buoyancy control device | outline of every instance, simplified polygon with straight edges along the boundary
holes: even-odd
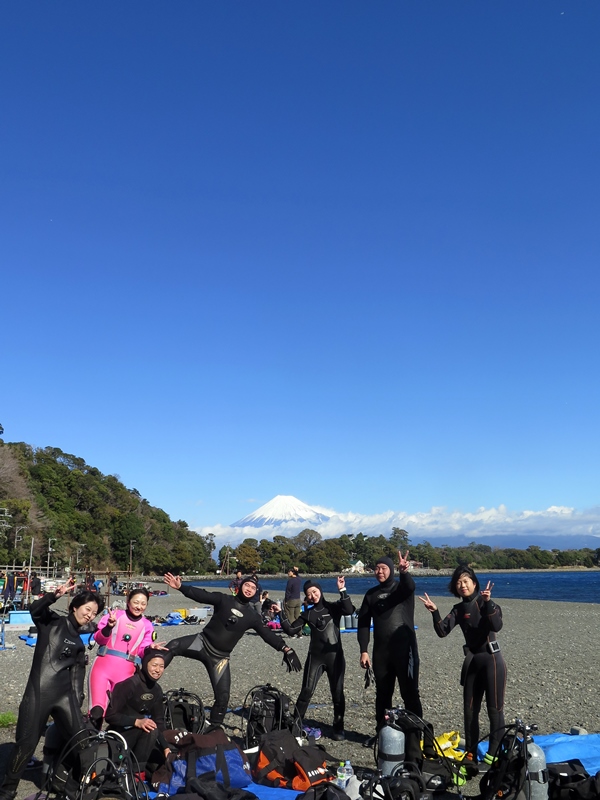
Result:
[[[533,740],[531,734],[537,730],[537,725],[527,726],[522,720],[516,719],[514,724],[507,726],[505,733],[495,753],[490,754],[496,758],[480,782],[481,800],[494,800],[500,796],[504,800],[548,800],[548,773],[544,751]]]

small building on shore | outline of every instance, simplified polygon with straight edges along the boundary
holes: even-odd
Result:
[[[365,564],[359,559],[350,561],[350,568],[344,571],[347,572],[357,574],[363,574],[365,570]]]

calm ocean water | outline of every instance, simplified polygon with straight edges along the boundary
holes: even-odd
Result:
[[[536,572],[502,573],[477,573],[482,587],[489,579],[494,583],[493,596],[497,598],[548,600],[571,602],[600,603],[600,571],[556,572],[541,571]],[[447,594],[448,577],[421,577],[415,576],[418,594],[425,592],[434,596],[442,596]],[[347,576],[347,585],[349,592],[354,595],[360,595],[376,583],[372,575],[363,577]],[[284,592],[287,578],[260,578],[261,586],[275,596]],[[319,581],[325,593],[337,593],[337,586],[335,578],[325,578]],[[215,580],[201,584],[206,586],[227,587],[230,580]]]

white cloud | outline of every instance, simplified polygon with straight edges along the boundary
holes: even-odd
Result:
[[[330,520],[317,527],[323,538],[336,537],[344,533],[355,534],[361,531],[366,535],[373,536],[381,535],[389,536],[393,527],[405,528],[413,541],[429,540],[434,544],[443,544],[449,539],[462,536],[466,542],[473,540],[482,541],[492,544],[492,537],[542,537],[556,541],[556,547],[564,548],[569,546],[569,540],[584,536],[600,537],[600,507],[580,511],[567,507],[552,506],[544,510],[512,511],[502,504],[496,508],[479,508],[473,512],[463,512],[442,507],[434,507],[428,511],[410,514],[391,510],[376,515],[363,515],[353,512],[338,513],[329,509],[312,506],[323,513],[331,516]],[[275,535],[293,536],[305,526],[293,522],[279,526],[232,528],[224,525],[206,526],[196,529],[199,534],[215,533],[217,549],[227,543],[235,545],[246,538],[270,539]],[[522,546],[527,547],[530,542],[524,542]]]

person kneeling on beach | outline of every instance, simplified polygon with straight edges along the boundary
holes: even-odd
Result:
[[[471,568],[463,565],[456,568],[447,589],[462,601],[455,605],[443,620],[437,606],[427,594],[419,598],[433,615],[434,631],[442,638],[448,635],[456,625],[460,626],[465,638],[465,657],[461,673],[461,684],[464,688],[464,714],[466,759],[476,761],[479,736],[479,714],[484,693],[490,722],[489,748],[483,762],[493,764],[495,753],[504,732],[504,695],[506,680],[506,666],[495,635],[503,627],[501,608],[490,599],[493,585],[489,580],[485,590],[481,590],[478,578]]]
[[[214,606],[214,613],[201,633],[186,636],[172,640],[167,647],[172,656],[181,656],[198,660],[206,667],[215,698],[210,717],[211,726],[221,725],[226,714],[230,693],[231,679],[229,661],[233,649],[247,630],[254,630],[267,644],[284,654],[284,661],[289,671],[300,671],[302,665],[295,651],[287,646],[282,638],[266,627],[250,603],[256,592],[257,584],[251,576],[243,578],[236,595],[232,596],[219,592],[211,592],[199,587],[183,585],[180,577],[167,572],[163,581],[170,587],[179,591],[192,600]]]
[[[162,734],[165,728],[164,716],[163,693],[158,681],[171,657],[168,652],[148,649],[143,657],[141,666],[133,676],[116,684],[112,692],[106,715],[106,721],[110,729],[117,731],[121,734],[136,757],[141,771],[145,771],[153,750],[158,750],[152,760],[158,767],[167,756],[170,749]]]

